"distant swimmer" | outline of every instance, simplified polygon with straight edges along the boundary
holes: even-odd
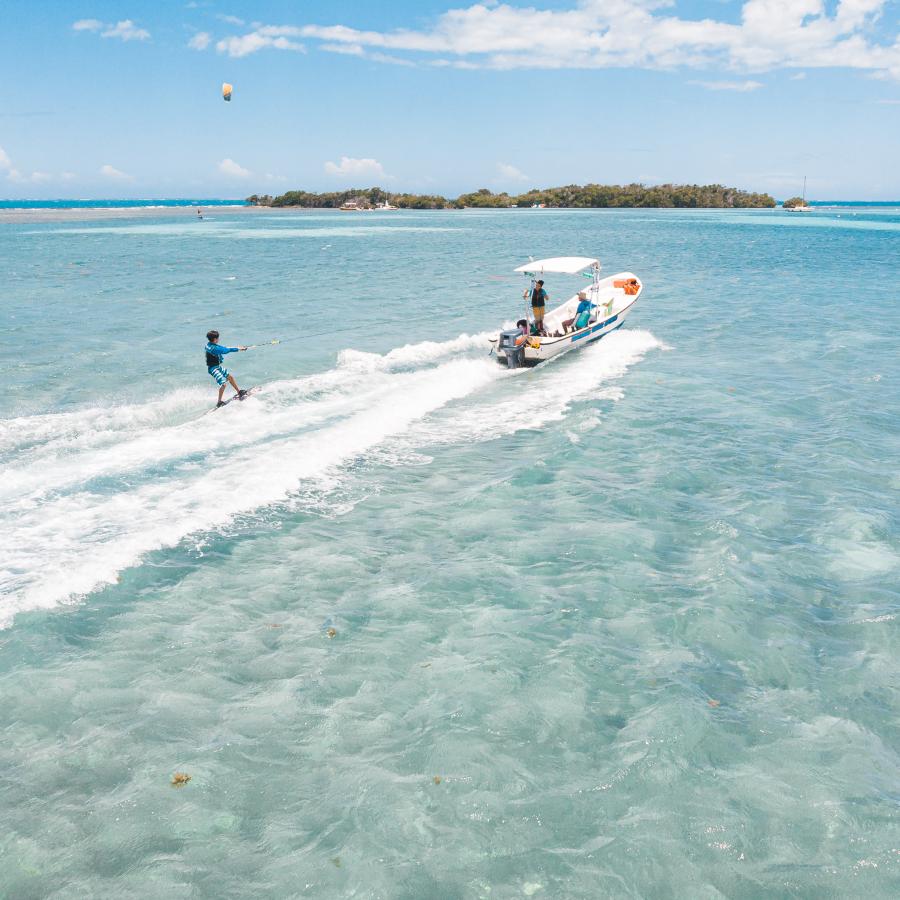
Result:
[[[239,388],[233,377],[222,365],[222,357],[229,353],[248,350],[247,346],[240,346],[231,348],[218,345],[219,331],[211,330],[206,334],[208,342],[205,348],[207,369],[209,373],[219,386],[217,408],[226,405],[223,399],[226,383],[230,384],[235,390],[237,399],[244,399],[248,392]]]
[[[202,211],[199,207],[197,210],[197,215],[199,220],[203,220]]]

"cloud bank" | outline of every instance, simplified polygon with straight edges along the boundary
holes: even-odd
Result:
[[[296,36],[298,29],[288,26],[267,26],[263,25],[244,35],[225,38],[217,42],[216,47],[217,51],[235,58],[243,57],[267,48],[306,52],[305,46],[290,39]]]
[[[268,48],[306,51],[301,41],[316,41],[322,49],[375,59],[379,53],[384,61],[401,61],[466,68],[514,69],[519,68],[572,69],[631,67],[650,69],[723,68],[738,72],[761,72],[779,69],[829,67],[861,69],[882,77],[900,78],[900,34],[896,23],[883,22],[883,30],[892,29],[879,40],[873,35],[889,0],[842,0],[826,5],[825,0],[745,0],[739,22],[681,18],[673,12],[674,0],[582,0],[573,7],[552,10],[485,2],[441,14],[430,28],[384,31],[362,30],[346,25],[253,25],[248,32],[217,41],[217,51],[239,58]]]

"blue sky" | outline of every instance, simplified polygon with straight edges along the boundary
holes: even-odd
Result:
[[[799,192],[806,173],[811,199],[899,199],[900,184],[900,0],[556,0],[548,3],[372,2],[175,2],[64,0],[6,0],[0,40],[0,197],[232,197],[297,188],[324,190],[367,185],[450,195],[483,186],[517,192],[532,187],[588,182],[719,182],[786,197]],[[219,96],[223,80],[236,86],[231,104]]]

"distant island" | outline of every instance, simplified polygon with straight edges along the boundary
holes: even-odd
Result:
[[[642,184],[616,185],[587,184],[534,190],[515,196],[504,192],[496,194],[485,188],[450,199],[441,196],[390,192],[378,187],[323,193],[289,191],[276,197],[255,194],[247,198],[248,204],[269,207],[294,207],[356,210],[389,209],[535,208],[773,208],[777,202],[768,194],[745,191],[720,185],[665,185],[646,186]]]

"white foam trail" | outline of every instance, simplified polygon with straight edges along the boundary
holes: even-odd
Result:
[[[0,422],[0,456],[37,445],[47,444],[100,443],[116,438],[117,433],[130,431],[141,426],[154,427],[173,423],[193,414],[208,401],[208,392],[195,389],[170,392],[160,399],[143,404],[106,407],[87,407],[71,412],[25,416]]]
[[[301,491],[329,492],[347,474],[346,465],[361,456],[404,453],[410,458],[424,445],[480,439],[562,418],[571,401],[609,388],[605,385],[660,342],[647,333],[625,330],[571,356],[573,360],[522,372],[508,372],[486,357],[488,335],[464,335],[444,343],[426,342],[401,347],[382,355],[345,350],[333,369],[310,377],[274,383],[243,404],[230,406],[210,417],[197,417],[198,404],[209,399],[205,391],[189,391],[148,404],[15,419],[3,445],[18,452],[0,484],[4,510],[0,536],[0,627],[7,627],[17,611],[53,607],[115,581],[119,574],[151,552],[228,526],[234,518],[284,501]],[[509,416],[510,406],[527,411],[523,417]],[[500,388],[482,395],[490,383]]]
[[[169,424],[175,403],[157,401],[141,406],[32,417],[16,421],[6,443],[21,451],[3,479],[4,518],[0,531],[0,592],[10,595],[0,614],[0,626],[8,624],[17,610],[51,606],[113,580],[120,571],[151,550],[174,545],[189,534],[224,525],[236,515],[282,500],[309,479],[328,488],[330,470],[406,427],[417,418],[499,376],[497,368],[484,358],[474,360],[460,356],[435,368],[432,361],[485,345],[485,336],[463,336],[447,343],[446,352],[431,342],[381,357],[369,353],[365,366],[350,358],[322,375],[269,385],[259,397],[217,413],[215,418]],[[231,418],[241,423],[223,446],[221,429]],[[123,484],[94,483],[126,472],[138,474]],[[416,361],[432,365],[424,371],[414,369]],[[413,367],[409,372],[394,372],[400,366]],[[129,484],[153,479],[134,489]]]
[[[383,355],[355,350],[345,350],[340,353],[338,359],[339,367],[350,368],[368,372],[373,371],[389,371],[428,361],[443,359],[450,355],[481,349],[487,354],[490,348],[490,338],[496,338],[496,332],[486,332],[473,335],[464,334],[445,342],[425,341],[396,348]]]
[[[80,413],[37,416],[13,421],[16,433],[5,437],[15,454],[10,456],[0,487],[0,498],[7,506],[14,500],[31,503],[55,491],[98,478],[120,475],[197,454],[217,455],[223,452],[219,429],[237,409],[218,414],[215,420],[204,419],[197,405],[202,396],[204,413],[208,408],[209,394],[187,390],[164,400],[137,406],[86,410]],[[349,412],[360,400],[360,391],[365,391],[370,402],[376,402],[387,386],[368,377],[372,372],[389,372],[405,367],[425,364],[474,349],[487,349],[489,334],[464,335],[443,343],[425,342],[403,346],[384,355],[347,350],[341,353],[335,369],[309,377],[270,384],[244,406],[240,429],[229,435],[226,452],[301,428],[317,426],[332,417]],[[186,409],[193,418],[180,422]]]
[[[564,419],[572,403],[589,397],[617,400],[624,396],[621,387],[609,383],[624,374],[630,366],[639,361],[652,349],[665,349],[665,345],[649,332],[635,329],[624,329],[612,333],[587,348],[557,358],[535,369],[515,371],[509,389],[501,399],[453,411],[452,423],[448,423],[445,416],[434,416],[412,428],[406,436],[410,446],[425,443],[455,443],[485,440],[522,430],[533,429]]]

